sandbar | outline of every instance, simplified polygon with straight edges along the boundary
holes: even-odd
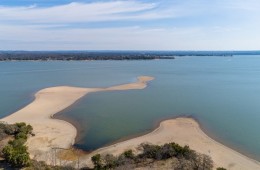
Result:
[[[77,131],[73,125],[63,120],[53,119],[53,115],[65,109],[70,106],[81,98],[89,93],[102,91],[125,90],[143,89],[147,86],[147,82],[153,80],[153,77],[145,76],[140,76],[137,81],[138,82],[114,86],[106,88],[84,88],[64,86],[52,87],[41,90],[36,93],[34,101],[18,111],[0,120],[8,123],[25,122],[32,125],[34,130],[35,136],[29,138],[27,144],[31,157],[51,163],[53,155],[53,148],[69,148],[74,144]],[[233,149],[229,148],[207,136],[201,129],[198,123],[193,118],[178,118],[167,120],[161,122],[158,128],[148,134],[121,142],[105,147],[99,149],[89,154],[80,157],[81,166],[92,166],[90,159],[93,155],[98,153],[103,154],[111,153],[117,155],[128,149],[132,149],[138,153],[138,146],[142,143],[150,143],[160,145],[171,142],[175,142],[181,145],[188,145],[192,149],[197,151],[197,152],[210,155],[214,162],[214,167],[224,167],[231,170],[256,169],[260,169],[260,163],[241,154]]]
[[[200,153],[208,155],[211,157],[214,163],[214,167],[222,167],[226,168],[230,170],[260,169],[260,162],[247,157],[232,149],[214,140],[208,136],[201,130],[200,126],[197,121],[192,118],[181,117],[181,118],[170,119],[161,122],[158,128],[151,132],[145,135],[128,140],[121,142],[115,144],[107,147],[101,148],[88,155],[85,159],[87,160],[87,165],[91,166],[90,157],[98,153],[104,155],[112,152],[114,155],[118,155],[126,150],[131,149],[138,153],[138,146],[142,143],[149,143],[158,145],[162,145],[166,143],[174,142],[179,144],[183,146],[188,145],[191,149],[195,150]]]
[[[89,93],[104,91],[127,90],[142,89],[147,86],[147,82],[153,80],[153,77],[145,76],[139,76],[136,82],[132,83],[109,87],[107,88],[82,88],[76,87],[62,86],[46,88],[41,90],[36,93],[34,101],[18,111],[0,120],[11,124],[18,122],[24,122],[29,124],[33,126],[33,131],[35,134],[35,136],[28,139],[27,144],[31,157],[38,159],[46,159],[42,157],[46,157],[45,153],[52,151],[52,148],[69,148],[74,144],[77,133],[76,128],[71,124],[63,120],[53,119],[53,115],[65,109],[70,106],[81,98]]]

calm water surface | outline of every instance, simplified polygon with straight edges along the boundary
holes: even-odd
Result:
[[[260,160],[260,136],[258,131],[260,127],[260,56],[236,56],[232,57],[184,57],[173,60],[131,61],[104,61],[84,62],[80,61],[64,62],[0,62],[0,116],[3,117],[19,109],[33,100],[33,94],[40,89],[53,86],[66,85],[84,87],[104,87],[136,81],[136,77],[140,75],[154,76],[155,80],[149,83],[148,89],[140,90],[134,90],[114,92],[104,92],[92,93],[83,98],[71,107],[56,115],[57,118],[68,119],[79,128],[79,135],[75,146],[88,150],[92,150],[130,136],[146,132],[152,129],[159,120],[184,115],[189,115],[198,119],[202,126],[211,136],[229,146]]]

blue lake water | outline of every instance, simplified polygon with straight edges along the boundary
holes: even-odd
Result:
[[[104,92],[92,93],[83,98],[69,108],[56,115],[56,117],[68,120],[78,127],[79,131],[76,146],[87,150],[92,150],[125,138],[150,131],[160,120],[185,115],[194,116],[210,136],[227,145],[260,161],[260,136],[258,131],[260,127],[260,56],[209,57],[193,57],[178,57],[174,60],[130,61],[93,61],[89,62],[77,61],[64,62],[60,61],[42,62],[0,62],[0,117],[3,117],[19,109],[33,100],[33,94],[40,89],[47,87],[63,85],[86,87],[105,87],[137,81],[136,76],[145,75],[156,77],[154,81],[150,82],[148,87],[143,90],[135,90],[112,92]]]

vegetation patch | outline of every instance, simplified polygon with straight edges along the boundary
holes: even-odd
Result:
[[[213,169],[213,162],[211,158],[207,155],[198,153],[187,146],[183,147],[176,143],[172,142],[160,146],[146,143],[141,144],[138,148],[140,150],[139,154],[134,154],[133,150],[127,150],[118,156],[115,156],[111,154],[102,155],[98,154],[94,155],[91,159],[94,165],[94,168],[85,167],[81,170],[92,169],[100,170],[113,169],[155,169],[196,170],[209,170]],[[30,159],[27,146],[25,144],[29,135],[34,135],[32,132],[33,127],[24,123],[18,123],[9,125],[0,121],[0,146],[1,156],[8,165],[17,168],[23,168],[27,170],[33,170],[37,169],[42,170],[72,170],[76,168],[68,166],[55,166],[47,165],[45,162],[33,160]],[[79,153],[73,150],[64,150],[64,152],[60,153],[59,156],[60,159],[71,160],[76,160]],[[225,168],[220,167],[216,170],[225,170]],[[2,143],[8,139],[10,140],[4,144]]]
[[[213,169],[213,161],[208,155],[200,154],[186,146],[183,147],[173,142],[172,143],[168,143],[161,146],[149,144],[145,143],[140,145],[139,149],[143,150],[140,154],[134,155],[133,150],[128,150],[123,153],[117,157],[110,154],[104,155],[97,154],[92,157],[92,161],[94,165],[94,169],[132,169],[140,167],[149,167],[156,163],[160,161],[172,160],[171,167],[166,167],[168,168],[181,170],[182,169],[210,170]],[[159,165],[163,166],[166,164],[161,161]]]
[[[28,135],[33,135],[32,131],[33,129],[31,125],[28,125],[24,123],[18,123],[11,125],[6,124],[2,122],[1,124],[0,122],[0,139],[1,141],[10,136],[14,136],[12,140],[9,140],[8,144],[3,147],[2,150],[1,155],[8,163],[14,167],[20,167],[29,166],[30,162],[30,159],[29,154],[27,150],[27,146],[24,145],[27,140]]]

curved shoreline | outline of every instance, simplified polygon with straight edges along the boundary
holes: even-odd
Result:
[[[31,157],[39,160],[43,160],[49,162],[52,160],[46,160],[46,156],[45,153],[53,151],[51,149],[56,147],[63,148],[70,148],[74,143],[75,138],[77,134],[77,130],[73,125],[68,122],[62,120],[56,119],[52,119],[53,115],[65,109],[73,104],[81,98],[89,93],[102,91],[123,90],[143,89],[147,86],[147,82],[153,80],[153,77],[145,76],[139,76],[137,82],[114,86],[106,88],[85,88],[64,86],[52,87],[43,89],[39,91],[35,94],[35,99],[25,107],[10,115],[0,120],[9,123],[24,122],[32,125],[34,130],[35,136],[28,139],[27,144]]]
[[[53,118],[54,115],[70,106],[89,93],[103,91],[143,89],[147,86],[147,82],[153,80],[153,77],[143,76],[139,77],[137,82],[104,88],[85,88],[62,86],[43,89],[39,91],[35,94],[35,99],[28,105],[16,112],[0,120],[8,123],[25,122],[30,124],[33,126],[36,136],[29,138],[27,144],[31,156],[38,160],[42,160],[48,163],[53,161],[51,156],[47,156],[52,154],[52,148],[69,148],[74,144],[77,133],[77,129],[69,122],[62,120]],[[260,163],[216,141],[208,136],[198,122],[193,118],[189,118],[177,117],[177,118],[158,121],[156,128],[150,132],[141,134],[133,137],[133,138],[124,140],[96,150],[89,154],[82,156],[81,159],[84,160],[81,166],[87,165],[90,166],[92,165],[90,158],[97,153],[105,154],[108,153],[119,154],[128,149],[132,149],[136,151],[138,146],[142,143],[147,142],[159,145],[170,142],[175,142],[181,145],[189,145],[194,150],[211,156],[214,162],[214,167],[224,167],[230,169],[260,169]]]
[[[122,141],[105,147],[100,148],[92,152],[82,159],[86,161],[86,165],[91,167],[91,157],[96,154],[102,154],[113,153],[113,155],[118,155],[126,150],[131,149],[138,154],[138,146],[142,143],[149,143],[157,145],[162,145],[166,143],[175,142],[183,146],[188,145],[191,149],[195,150],[200,153],[209,155],[212,159],[214,163],[214,168],[220,167],[224,167],[228,169],[234,170],[241,169],[241,170],[248,169],[260,169],[260,162],[250,158],[234,150],[211,138],[201,129],[200,125],[194,118],[190,117],[178,117],[176,118],[164,120],[160,122],[159,126],[152,131],[144,135],[135,137],[131,139]]]

